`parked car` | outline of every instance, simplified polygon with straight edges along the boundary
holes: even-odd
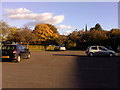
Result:
[[[119,54],[120,50],[120,46],[117,47],[117,51]]]
[[[55,47],[54,50],[65,51],[66,49],[65,44],[62,44],[62,45]]]
[[[57,45],[51,44],[48,46],[55,46]]]
[[[3,59],[7,60],[8,59],[12,61],[20,62],[22,57],[23,58],[29,59],[31,56],[29,49],[28,50],[25,46],[18,44],[8,44],[6,45],[2,45],[2,59],[5,60]]]
[[[87,48],[86,53],[88,56],[111,56],[109,57],[115,56],[116,52],[115,54],[115,51],[111,50],[108,49],[103,46],[91,46]]]

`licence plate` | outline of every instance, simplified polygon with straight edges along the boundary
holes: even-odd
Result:
[[[2,58],[9,58],[9,56],[2,56]]]

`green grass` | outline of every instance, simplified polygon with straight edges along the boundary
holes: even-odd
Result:
[[[45,50],[45,47],[42,45],[29,45],[29,47],[28,47],[30,51],[41,51]],[[57,46],[47,46],[46,50],[55,50],[53,49]]]
[[[48,50],[55,50],[53,49],[57,46],[49,46],[45,49]]]

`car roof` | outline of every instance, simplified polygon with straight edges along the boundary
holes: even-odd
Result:
[[[89,47],[103,47],[105,46],[97,45],[94,45],[92,46]]]
[[[88,48],[93,47],[103,47],[105,46],[98,45],[94,45],[92,46],[91,46]]]

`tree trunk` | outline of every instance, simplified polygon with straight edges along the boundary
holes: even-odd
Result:
[[[29,43],[28,41],[26,48],[28,49],[29,47]]]

